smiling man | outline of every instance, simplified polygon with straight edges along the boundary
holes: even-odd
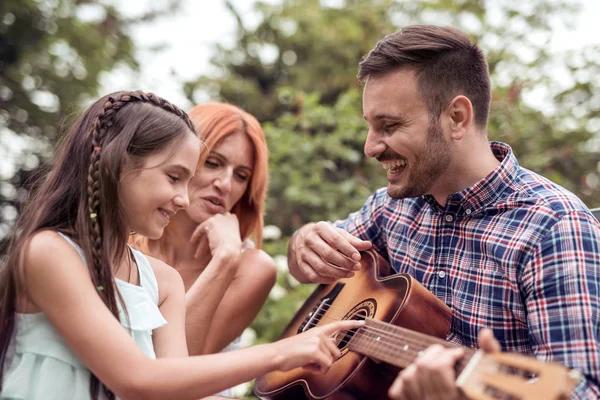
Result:
[[[396,273],[409,273],[453,310],[453,321],[447,341],[464,346],[523,353],[578,369],[585,375],[572,397],[578,399],[599,398],[600,348],[600,225],[583,203],[571,192],[520,166],[508,144],[487,141],[487,126],[491,97],[489,71],[483,52],[461,31],[448,27],[418,25],[407,27],[382,39],[360,63],[358,77],[364,82],[363,113],[369,126],[364,149],[366,156],[376,158],[387,171],[388,187],[376,191],[359,211],[336,223],[321,222],[306,225],[294,234],[289,246],[289,269],[299,281],[328,283],[342,277],[350,277],[360,265],[360,251],[372,247],[389,261]],[[463,395],[455,388],[454,364],[462,355],[462,351],[432,347],[414,364],[403,370],[390,390],[390,397],[401,399],[454,399]]]

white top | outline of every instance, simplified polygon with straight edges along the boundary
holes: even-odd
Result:
[[[64,341],[42,312],[29,314],[15,313],[15,332],[4,367],[5,371],[3,386],[0,399],[55,400],[71,400],[90,399],[89,390],[90,373]],[[120,321],[146,356],[151,359],[156,358],[152,340],[152,331],[167,324],[158,307],[158,285],[152,268],[147,258],[140,252],[132,249],[136,262],[140,279],[140,286],[116,279],[117,287],[126,306],[128,319],[119,304]],[[83,259],[83,254],[79,246],[66,236],[61,234],[68,242],[74,246]]]

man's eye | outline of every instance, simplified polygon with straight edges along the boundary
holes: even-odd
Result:
[[[168,177],[174,182],[175,182],[179,181],[179,177],[174,175],[168,174]]]

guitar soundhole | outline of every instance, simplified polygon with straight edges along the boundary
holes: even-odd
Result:
[[[342,319],[347,320],[364,320],[367,318],[374,318],[376,312],[377,306],[376,300],[372,298],[368,298],[355,305],[352,309],[348,311]],[[348,351],[348,345],[349,341],[353,338],[357,330],[358,329],[354,329],[346,332],[343,338],[338,341],[338,347],[341,351],[341,355],[344,356]]]
[[[338,348],[343,351],[347,345],[352,338],[355,334],[358,329],[359,328],[353,329],[347,331],[342,339],[338,343]],[[367,311],[363,309],[350,316],[350,318],[345,318],[343,319],[358,320],[365,320],[368,316]]]

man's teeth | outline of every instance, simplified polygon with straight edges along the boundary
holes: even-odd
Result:
[[[381,163],[384,169],[387,169],[385,170],[392,168],[402,167],[406,165],[406,160],[394,160],[390,161],[382,161]]]

